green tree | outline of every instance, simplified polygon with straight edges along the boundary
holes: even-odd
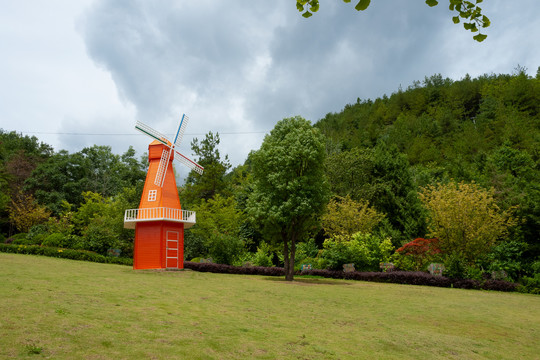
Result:
[[[88,250],[95,251],[105,255],[110,248],[117,248],[121,249],[123,255],[130,256],[133,248],[133,230],[123,228],[123,217],[125,209],[136,207],[134,200],[134,194],[138,191],[134,188],[125,188],[121,193],[114,197],[103,197],[100,193],[88,192],[83,193],[84,201],[73,215],[72,220],[75,227],[76,235],[80,235],[78,242],[75,246]]]
[[[186,180],[185,187],[182,194],[183,197],[189,205],[198,203],[202,200],[209,200],[219,193],[223,193],[226,187],[225,174],[231,166],[227,155],[222,160],[218,147],[220,140],[219,133],[214,134],[210,131],[201,142],[196,138],[192,141],[191,146],[192,150],[198,158],[197,162],[204,167],[204,175],[200,176],[193,171],[190,172]]]
[[[476,261],[487,255],[494,244],[505,235],[510,227],[515,226],[517,222],[512,216],[513,209],[502,210],[498,207],[494,197],[494,189],[486,190],[474,183],[451,183],[425,187],[419,196],[428,210],[428,230],[429,236],[438,238],[441,251],[447,256],[457,256],[472,265]]]
[[[25,189],[23,189],[25,181],[29,178],[33,170],[41,163],[51,156],[53,152],[52,147],[44,143],[40,143],[36,137],[22,136],[24,135],[14,132],[6,132],[0,128],[0,233],[9,234],[11,230],[9,218],[9,204],[13,201],[18,202],[19,193]]]
[[[247,211],[256,222],[262,225],[267,236],[279,243],[283,244],[283,250],[286,280],[293,281],[296,243],[304,238],[309,231],[317,228],[317,218],[324,210],[329,194],[324,174],[325,142],[318,129],[312,127],[310,122],[300,117],[284,118],[278,122],[270,134],[266,136],[259,150],[250,154],[253,169],[254,189],[248,200]]]
[[[330,200],[326,208],[326,211],[322,217],[322,226],[328,236],[333,237],[337,235],[346,237],[350,237],[356,233],[370,233],[373,228],[384,218],[384,215],[368,205],[370,203],[364,200],[357,201],[353,200],[348,195],[344,197],[336,197]]]
[[[50,212],[45,207],[38,204],[31,194],[23,193],[21,190],[16,197],[12,198],[9,208],[9,218],[10,220],[20,232],[26,233],[34,226],[44,222],[50,217]]]
[[[194,205],[191,209],[197,212],[197,224],[186,231],[185,244],[187,250],[185,253],[188,259],[195,257],[211,257],[215,262],[227,264],[232,264],[244,251],[244,245],[243,240],[240,235],[240,228],[246,216],[238,209],[236,200],[233,196],[225,197],[218,194],[208,200],[203,200],[198,204]]]
[[[465,21],[463,24],[465,30],[469,30],[473,33],[479,32],[479,28],[486,28],[490,25],[490,21],[486,16],[482,14],[482,9],[477,5],[484,0],[466,1],[468,0],[449,0],[449,8],[455,15],[451,18],[456,25],[461,21]],[[319,11],[319,0],[296,0],[297,9],[301,12],[303,17],[308,18],[312,16],[314,12]],[[358,11],[365,11],[369,6],[372,0],[359,0],[355,8]],[[488,36],[479,33],[473,37],[475,40],[481,42]],[[438,0],[425,0],[426,4],[431,7],[438,5]],[[352,0],[342,0],[346,3],[350,3]]]
[[[538,180],[540,176],[539,167],[528,152],[514,148],[510,142],[506,141],[503,145],[493,151],[487,158],[484,173],[484,180],[487,185],[494,187],[497,199],[502,208],[517,206],[515,216],[523,220],[515,229],[512,234],[514,239],[524,241],[530,245],[524,256],[533,259],[540,255],[540,184]]]
[[[46,204],[56,215],[62,211],[62,204],[65,200],[77,208],[84,200],[82,193],[88,191],[101,194],[106,197],[114,196],[122,192],[124,188],[140,187],[144,184],[145,174],[142,163],[135,159],[135,152],[131,147],[121,156],[112,153],[111,147],[106,146],[92,146],[73,154],[63,150],[53,155],[46,161],[37,166],[32,175],[26,182],[26,188],[34,192],[36,197],[41,204]]]

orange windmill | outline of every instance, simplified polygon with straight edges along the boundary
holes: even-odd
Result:
[[[135,128],[155,140],[149,145],[149,166],[139,208],[125,211],[124,226],[135,230],[133,269],[157,269],[164,268],[183,269],[184,229],[193,226],[196,222],[196,212],[182,210],[175,179],[172,162],[175,159],[202,175],[204,168],[176,150],[181,141],[189,118],[183,114],[174,142],[169,141],[166,136],[137,120]]]

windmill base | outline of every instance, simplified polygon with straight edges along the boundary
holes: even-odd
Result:
[[[180,223],[165,221],[152,221],[150,222],[137,222],[135,229],[135,239],[134,248],[133,269],[183,269],[184,265],[183,261],[184,249],[184,224]]]

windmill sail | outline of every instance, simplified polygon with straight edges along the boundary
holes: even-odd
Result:
[[[171,143],[165,135],[153,129],[147,125],[139,121],[136,122],[135,128],[139,131],[151,137],[166,146],[168,148],[163,150],[155,179],[154,183],[156,186],[163,187],[163,186],[169,163],[173,150],[177,155],[176,159],[184,165],[202,175],[204,168],[179,152],[174,148],[179,146],[182,140],[189,118],[184,114],[181,119],[180,124],[175,137],[174,143]]]
[[[165,175],[168,165],[170,157],[170,151],[166,150],[163,150],[162,154],[158,168],[155,179],[154,184],[161,187],[163,186]]]
[[[169,146],[170,142],[168,141],[167,137],[158,131],[153,129],[147,125],[137,120],[135,128],[136,129],[145,134],[164,144],[165,145]]]
[[[174,144],[175,146],[179,146],[182,140],[185,130],[186,127],[189,120],[189,116],[188,118],[185,114],[183,114],[175,139]]]
[[[203,174],[204,168],[200,165],[196,163],[179,152],[175,151],[178,156],[175,157],[178,161],[182,163],[192,170],[193,170],[200,174],[201,175]]]

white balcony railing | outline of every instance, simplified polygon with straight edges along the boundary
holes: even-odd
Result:
[[[192,226],[196,223],[196,213],[193,211],[161,207],[156,208],[130,209],[126,210],[124,220],[124,227],[134,229],[137,222],[143,222],[161,220],[176,222],[181,222],[185,224],[185,228],[188,228]]]

